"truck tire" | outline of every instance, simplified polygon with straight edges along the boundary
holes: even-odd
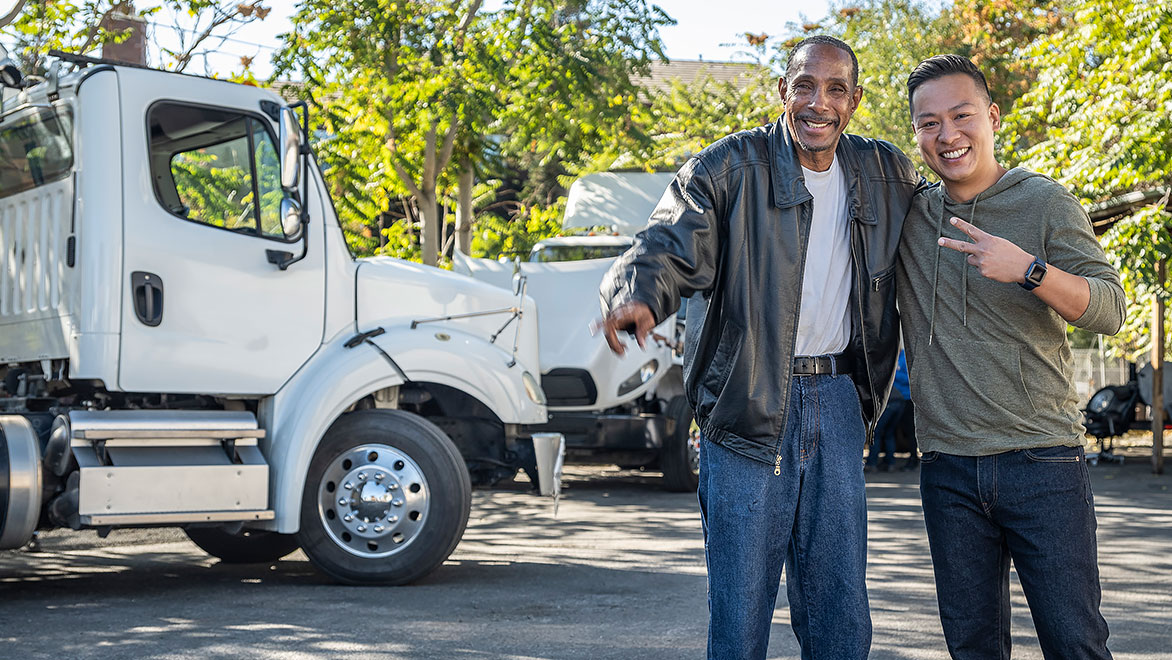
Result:
[[[674,431],[666,438],[661,451],[660,466],[663,472],[664,486],[667,490],[675,492],[696,492],[699,480],[699,460],[700,442],[699,429],[694,427],[692,411],[684,396],[675,396],[667,404],[665,414],[670,421],[674,421]]]
[[[436,569],[456,548],[470,516],[471,490],[469,474],[461,455],[448,436],[428,420],[403,410],[359,410],[340,417],[325,434],[310,463],[303,493],[298,539],[303,550],[316,567],[344,585],[401,585],[416,581]]]
[[[192,527],[184,530],[189,539],[202,550],[228,564],[268,563],[276,561],[298,549],[298,540],[295,534],[280,534],[272,531],[244,529],[236,533],[230,533],[219,527]]]

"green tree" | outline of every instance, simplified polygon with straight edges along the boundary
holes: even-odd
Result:
[[[716,80],[707,74],[687,84],[677,79],[664,91],[648,90],[649,103],[632,110],[633,120],[644,126],[624,142],[617,144],[623,153],[602,152],[598,154],[591,165],[594,170],[637,167],[651,171],[676,169],[690,156],[723,137],[735,132],[760,126],[775,120],[780,108],[776,84],[777,78],[768,67],[748,65],[739,80]]]
[[[405,215],[419,217],[422,261],[434,265],[439,259],[441,223],[457,181],[463,189],[461,208],[472,206],[476,169],[484,180],[497,178],[499,163],[522,162],[531,170],[543,168],[559,173],[616,136],[626,116],[622,104],[634,96],[631,75],[647,67],[653,54],[662,52],[655,29],[669,19],[643,0],[511,0],[498,12],[483,12],[480,0],[452,2],[409,0],[388,4],[374,0],[304,0],[278,59],[278,74],[298,70],[308,85],[302,90],[318,107],[323,131],[331,136],[320,148],[335,193],[346,201],[338,209],[353,231],[388,213],[408,195],[412,201]],[[469,213],[462,212],[461,233],[470,244]],[[413,237],[413,226],[393,230],[396,238]]]
[[[854,49],[859,60],[859,82],[864,88],[863,100],[851,123],[850,132],[891,141],[919,164],[919,157],[912,130],[906,92],[907,77],[919,62],[942,51],[942,44],[953,27],[952,16],[925,3],[906,0],[879,0],[856,7],[841,9],[834,18],[834,31]]]
[[[1087,203],[1102,201],[1127,192],[1152,190],[1172,185],[1172,69],[1167,54],[1172,51],[1172,0],[1079,0],[1073,4],[1073,17],[1064,29],[1038,39],[1025,54],[1037,78],[1007,121],[1005,138],[1022,152],[1024,164],[1054,177]],[[1116,224],[1103,238],[1104,245],[1122,276],[1130,304],[1126,329],[1110,341],[1117,351],[1133,357],[1151,347],[1150,306],[1153,299],[1166,305],[1172,298],[1172,292],[1159,267],[1172,257],[1172,219],[1165,199],[1140,209]]]
[[[941,42],[942,52],[954,52],[970,58],[985,74],[994,101],[998,103],[1004,113],[1011,112],[1018,99],[1029,89],[1037,74],[1036,69],[1031,66],[1027,52],[1031,44],[1039,38],[1057,31],[1069,23],[1070,0],[955,0],[950,8],[946,10],[949,26]]]

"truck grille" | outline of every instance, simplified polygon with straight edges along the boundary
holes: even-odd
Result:
[[[597,399],[597,388],[589,372],[581,369],[566,368],[552,369],[542,376],[542,388],[546,394],[548,406],[581,406],[594,404]]]

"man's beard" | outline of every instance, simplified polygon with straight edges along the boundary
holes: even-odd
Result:
[[[822,152],[830,150],[835,146],[833,145],[824,145],[816,146],[810,145],[800,138],[795,136],[795,139],[799,147],[804,151],[814,153]]]
[[[811,145],[805,142],[801,136],[800,130],[797,130],[797,124],[804,121],[812,121],[818,123],[831,123],[837,128],[839,123],[833,118],[824,119],[810,115],[799,115],[794,118],[794,123],[793,130],[794,138],[800,148],[806,152],[817,153],[832,150],[836,144],[837,140],[831,144],[819,146]]]

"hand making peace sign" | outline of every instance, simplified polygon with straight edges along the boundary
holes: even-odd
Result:
[[[1035,258],[1010,241],[990,234],[957,217],[951,217],[950,222],[973,240],[973,243],[941,237],[938,242],[941,246],[968,254],[967,263],[976,267],[982,276],[999,282],[1010,283],[1020,283],[1024,281],[1025,273]]]

